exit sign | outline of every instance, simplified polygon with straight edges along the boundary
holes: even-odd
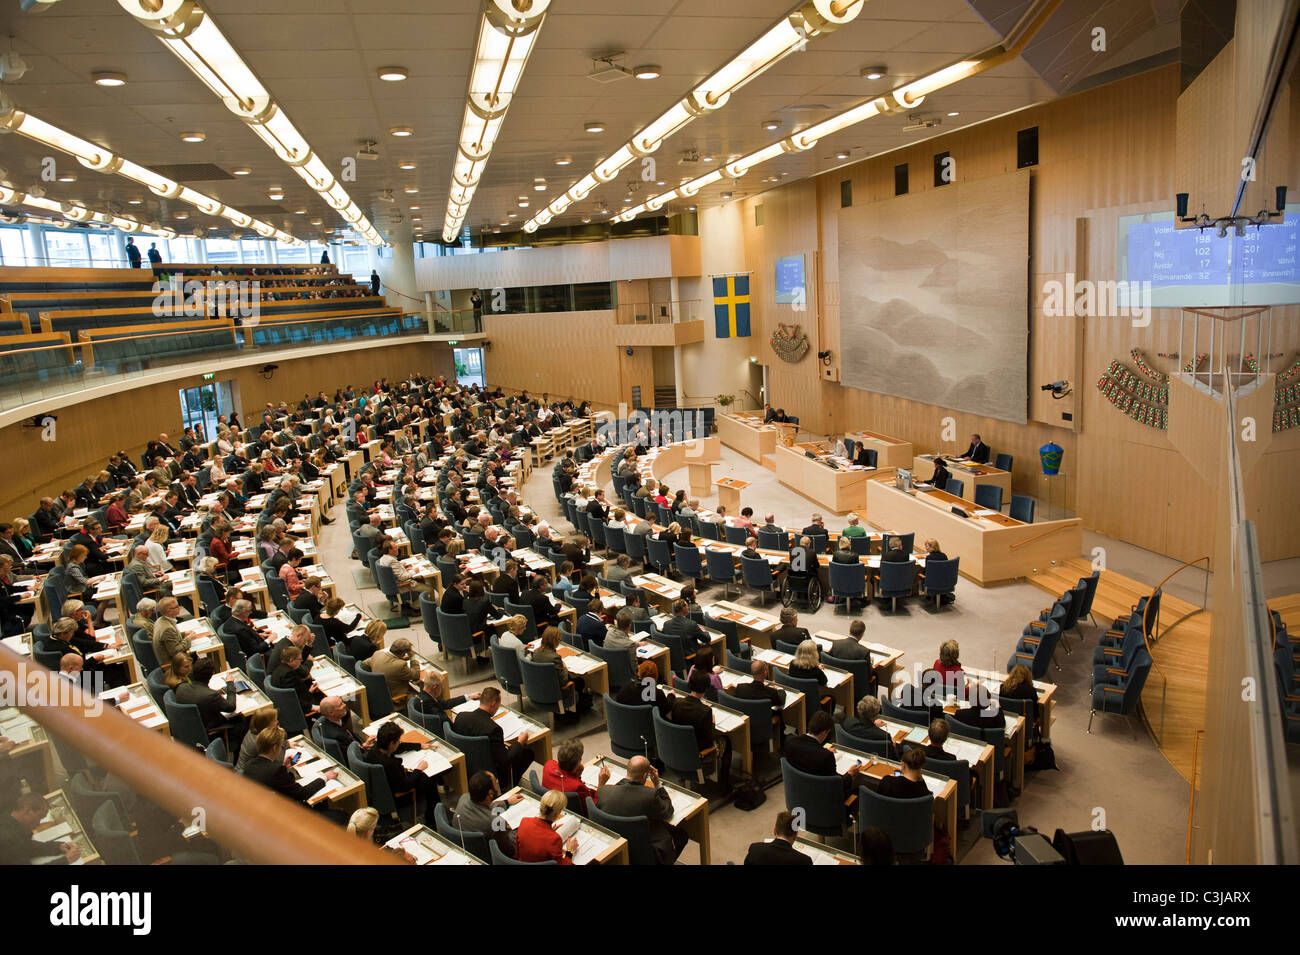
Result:
[[[204,381],[208,381],[214,379],[216,373],[205,373],[202,377]]]
[[[458,340],[451,340],[447,343],[452,346],[455,346],[459,344]]]

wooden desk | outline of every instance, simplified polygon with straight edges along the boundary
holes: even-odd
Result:
[[[672,802],[674,812],[668,823],[675,825],[680,825],[686,832],[690,840],[696,842],[699,848],[701,865],[711,865],[711,849],[708,799],[670,782],[661,777],[660,782],[667,791]],[[601,768],[608,768],[610,772],[608,785],[615,785],[626,777],[627,760],[606,754],[583,768],[582,779],[592,790],[596,790]]]
[[[392,837],[384,844],[384,848],[396,852],[402,852],[413,865],[455,865],[470,866],[487,864],[475,856],[420,823]]]
[[[834,705],[839,706],[847,715],[855,712],[854,680],[852,674],[824,664],[820,665],[828,680],[823,690],[833,699]],[[767,663],[773,668],[787,671],[793,660],[793,655],[769,648],[754,648],[753,657]]]
[[[414,750],[404,753],[399,757],[410,770],[423,759],[427,761],[434,755],[449,764],[449,770],[432,765],[426,767],[426,775],[432,776],[447,773],[443,781],[455,796],[468,791],[466,763],[464,755],[458,748],[421,727],[404,715],[395,712],[365,726],[362,731],[367,738],[375,737],[384,723],[392,722],[403,731],[402,742],[421,744],[428,743],[432,744],[428,749]],[[478,706],[477,701],[466,701],[474,707]],[[434,768],[433,774],[427,771]]]
[[[56,780],[53,756],[53,745],[44,728],[33,719],[15,708],[0,709],[0,736],[15,744],[0,760],[13,762],[30,758],[34,762],[39,762],[43,778],[43,786],[38,785],[42,780],[34,778],[30,780],[33,787],[50,790],[56,787]],[[12,775],[22,775],[23,771],[19,768]],[[6,776],[11,775],[7,765]]]
[[[732,413],[716,415],[715,422],[718,437],[724,445],[760,463],[764,455],[771,455],[775,449],[779,434],[775,427],[763,425],[761,413],[755,417],[743,414]]]
[[[290,769],[302,784],[310,783],[328,771],[334,771],[338,776],[306,801],[314,806],[326,801],[334,808],[349,814],[366,805],[366,794],[363,781],[344,764],[334,759],[314,743],[308,736],[301,734],[288,741],[288,751],[301,753],[300,760]]]
[[[1050,740],[1051,727],[1054,722],[1055,692],[1057,688],[1055,684],[1034,680],[1033,685],[1037,693],[1039,707],[1042,719],[1042,739]],[[967,679],[967,683],[980,682],[991,696],[995,699],[1002,683],[1006,681],[1007,674],[991,670],[985,670],[963,666],[963,672]]]
[[[865,488],[869,477],[876,473],[870,469],[832,469],[820,459],[806,458],[804,445],[789,447],[779,446],[774,453],[777,477],[782,484],[829,510],[838,514],[854,511],[860,513],[867,507]]]
[[[876,673],[878,686],[887,688],[891,686],[894,673],[902,668],[900,662],[904,651],[873,642],[863,640],[859,641],[869,652],[872,666]],[[824,630],[813,632],[812,637],[823,652],[829,652],[833,643],[841,639],[849,639],[848,635]]]
[[[712,462],[696,461],[689,461],[688,466],[690,491],[693,496],[702,498],[708,496],[713,485],[712,472]]]
[[[995,756],[992,744],[955,735],[950,733],[944,748],[959,760],[967,760],[972,777],[979,779],[980,799],[980,809],[993,809]],[[884,728],[900,751],[903,742],[909,741],[922,747],[929,745],[928,727],[881,717]],[[913,738],[909,740],[909,733]]]
[[[706,699],[700,701],[710,708],[713,718],[715,731],[730,738],[734,754],[741,757],[743,771],[747,775],[752,775],[753,759],[751,747],[751,734],[749,716],[745,714]],[[666,693],[674,693],[673,687],[662,683],[659,688]],[[719,760],[721,757],[721,749],[719,748]]]
[[[106,690],[99,693],[99,698],[114,705],[122,713],[146,728],[153,730],[170,737],[170,726],[161,706],[156,703],[148,687],[143,682]]]
[[[732,478],[723,478],[713,482],[718,490],[718,505],[725,507],[729,513],[738,513],[740,509],[740,492],[750,486],[750,482]]]
[[[984,485],[995,486],[1002,488],[1004,505],[1009,504],[1011,495],[1011,472],[997,469],[990,465],[958,462],[945,458],[951,477],[961,481],[963,485],[961,497],[966,501],[975,502],[975,487]],[[934,475],[934,454],[923,454],[915,457],[911,464],[914,481],[928,482]]]
[[[789,687],[780,686],[785,694],[785,701],[782,710],[784,725],[794,729],[799,735],[806,731],[807,714],[806,709],[806,697],[802,692]],[[752,682],[752,674],[724,667],[720,675],[724,692],[734,696],[733,689],[740,684]],[[774,744],[780,742],[774,738]]]
[[[543,764],[552,758],[552,735],[550,727],[502,704],[493,718],[502,724],[504,741],[507,746],[518,738],[520,729],[528,733],[528,741],[525,745],[534,750],[536,761]],[[452,714],[467,712],[479,708],[479,700],[468,700],[453,710]]]
[[[73,808],[72,803],[62,789],[56,789],[45,794],[48,811],[47,817],[39,823],[33,835],[39,841],[43,831],[66,825],[70,831],[66,834],[50,840],[51,856],[62,860],[62,853],[59,847],[59,843],[70,842],[76,845],[80,851],[79,864],[90,865],[100,865],[104,864],[93,844],[85,827]]]
[[[1028,577],[1039,571],[1082,553],[1082,528],[1080,518],[1025,524],[1001,514],[964,518],[950,512],[954,505],[973,515],[977,510],[967,502],[943,491],[932,490],[908,493],[895,487],[891,475],[867,481],[867,519],[876,528],[908,529],[915,532],[917,542],[933,536],[950,557],[960,557],[960,573],[982,586]]]
[[[610,692],[607,663],[594,655],[583,651],[566,643],[561,643],[557,650],[570,674],[579,676],[584,680],[587,690],[597,697],[602,697]],[[541,642],[540,637],[526,645],[530,653],[538,648]]]
[[[905,467],[910,465],[914,456],[912,443],[873,431],[863,430],[846,434],[845,437],[855,442],[854,444],[877,452],[877,469]]]
[[[796,836],[794,848],[812,858],[814,866],[821,865],[861,865],[860,859],[854,854],[812,841],[801,833]]]

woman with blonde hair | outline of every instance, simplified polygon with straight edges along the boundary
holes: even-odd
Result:
[[[387,630],[387,626],[382,620],[372,619],[367,624],[362,632],[352,634],[347,640],[347,652],[358,661],[369,659],[377,650],[384,647]]]
[[[787,671],[789,676],[816,681],[818,685],[823,687],[827,685],[827,677],[820,661],[820,652],[817,644],[812,638],[801,640],[797,647]],[[827,707],[828,711],[833,710],[834,706],[833,700]]]
[[[447,544],[445,554],[445,558],[449,560],[453,560],[459,555],[465,552],[465,545],[463,540],[458,537],[453,537]]]
[[[525,818],[521,821],[516,833],[516,851],[518,860],[522,862],[533,862],[554,861],[562,865],[573,865],[573,856],[577,849],[577,839],[572,837],[566,843],[555,829],[567,809],[567,798],[561,790],[549,790],[541,797],[538,816]]]
[[[150,535],[146,546],[148,550],[148,559],[147,564],[150,570],[156,574],[160,572],[166,573],[171,571],[173,567],[166,555],[166,545],[170,536],[167,526],[160,522]]]
[[[372,807],[364,807],[355,811],[350,818],[347,825],[347,832],[364,841],[373,842],[374,832],[379,820],[379,812]]]
[[[526,644],[524,639],[528,621],[524,615],[516,614],[508,619],[505,623],[505,629],[497,639],[498,646],[514,650],[517,656],[522,657],[526,654]]]

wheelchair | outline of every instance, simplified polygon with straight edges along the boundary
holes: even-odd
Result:
[[[787,571],[783,579],[781,587],[781,602],[783,606],[788,607],[792,605],[796,597],[804,602],[809,612],[814,613],[821,607],[823,599],[822,586],[818,574],[814,572],[806,576],[793,575]]]

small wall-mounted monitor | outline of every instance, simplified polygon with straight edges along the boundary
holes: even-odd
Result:
[[[807,302],[805,267],[805,256],[801,255],[778,257],[775,262],[775,304],[785,304],[803,307]]]

